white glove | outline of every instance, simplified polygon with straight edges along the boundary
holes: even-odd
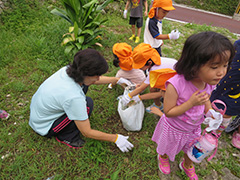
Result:
[[[124,95],[123,95],[121,99],[122,105],[125,106],[131,101],[131,99],[129,93]]]
[[[168,34],[169,39],[174,39],[174,40],[179,38],[180,34],[181,33],[177,30],[172,30],[170,34]]]
[[[137,96],[133,96],[132,100],[133,100],[137,103],[141,101],[140,95],[135,95]]]
[[[130,137],[128,136],[124,136],[120,134],[117,134],[117,138],[115,142],[115,143],[119,149],[123,152],[127,152],[133,148],[134,146],[134,145],[130,143],[127,139]]]
[[[114,88],[112,86],[112,84],[111,82],[108,86],[109,90],[110,89]]]
[[[217,120],[220,118],[221,118],[222,115],[218,112],[217,112],[213,109],[209,109],[209,110],[206,114],[205,116],[207,117],[211,117]]]
[[[124,10],[123,15],[123,16],[126,20],[127,16],[127,10]]]
[[[209,132],[213,130],[217,130],[220,126],[223,120],[223,117],[221,113],[214,111],[216,110],[211,109],[206,113],[206,117],[203,123],[205,124],[209,124],[209,127],[206,128],[206,131]]]
[[[128,86],[133,84],[128,80],[124,78],[120,78],[117,82],[117,84],[121,85],[126,84]]]

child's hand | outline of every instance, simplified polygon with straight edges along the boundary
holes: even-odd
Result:
[[[209,99],[209,96],[205,91],[201,93],[199,91],[195,91],[197,92],[194,92],[188,101],[190,102],[192,106],[202,105],[206,103]]]
[[[180,34],[181,33],[177,30],[172,30],[170,34],[168,34],[169,39],[174,39],[175,40],[179,38]]]
[[[123,15],[123,16],[126,20],[127,16],[127,10],[124,10]]]
[[[144,13],[145,16],[148,16],[148,12],[146,10]]]
[[[150,113],[151,113],[155,114],[161,117],[163,114],[163,112],[158,108],[154,106],[152,108],[151,106]]]

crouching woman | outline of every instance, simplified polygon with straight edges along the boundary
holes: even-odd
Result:
[[[108,134],[91,128],[89,118],[93,109],[93,100],[85,95],[87,92],[89,86],[93,84],[104,84],[108,83],[117,84],[128,84],[128,81],[122,78],[101,76],[108,71],[108,64],[102,55],[97,51],[93,49],[85,49],[76,53],[74,57],[73,63],[60,69],[43,82],[32,98],[30,108],[30,117],[29,124],[36,133],[47,138],[55,137],[57,141],[65,144],[73,148],[79,148],[83,146],[84,142],[80,135],[93,139],[114,142],[122,152],[127,152],[133,148],[133,145],[128,141],[128,137],[118,134]]]

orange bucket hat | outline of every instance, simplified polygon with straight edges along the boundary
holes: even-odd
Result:
[[[133,65],[132,65],[134,69],[139,69],[143,67],[150,58],[156,65],[160,65],[161,63],[161,58],[159,54],[156,49],[152,48],[149,44],[144,43],[140,43],[139,45],[134,48],[133,53]]]
[[[175,10],[175,9],[172,5],[172,0],[154,0],[153,3],[152,7],[149,12],[148,15],[149,18],[153,18],[155,16],[155,12],[156,8],[161,8],[167,11]]]
[[[166,90],[165,85],[166,81],[172,77],[177,74],[176,71],[169,68],[165,68],[163,69],[159,69],[151,71],[150,71],[149,75],[150,77],[149,79],[150,83],[150,87],[154,88],[163,89],[161,90]]]
[[[133,60],[132,55],[133,55],[132,51],[132,47],[129,44],[125,43],[118,43],[114,44],[114,45],[112,49],[114,55],[115,54],[118,58],[120,62],[119,63],[120,68],[124,70],[128,71],[134,68],[132,66]]]

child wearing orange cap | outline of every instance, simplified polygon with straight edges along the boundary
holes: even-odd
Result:
[[[133,69],[132,64],[133,64],[133,60],[132,56],[133,56],[132,48],[129,44],[125,43],[115,43],[112,49],[114,56],[113,64],[117,67],[119,67],[122,69],[119,69],[116,75],[116,77],[120,78],[124,78],[130,81],[135,84],[141,84],[146,78],[144,71],[143,71],[139,69]]]
[[[145,81],[138,87],[134,90],[128,94],[123,96],[122,99],[123,105],[127,105],[131,100],[133,100],[137,102],[141,100],[152,99],[154,99],[154,103],[150,107],[146,108],[146,111],[149,112],[151,111],[151,108],[155,106],[161,110],[163,109],[160,99],[164,94],[164,91],[160,91],[159,89],[151,88],[150,89],[151,93],[145,94],[140,96],[139,94],[145,90],[150,84],[150,72],[155,70],[168,68],[170,69],[174,69],[174,66],[177,61],[177,60],[170,58],[165,58],[163,57],[161,58],[156,49],[152,48],[149,44],[141,43],[133,49],[133,62],[132,67],[135,69],[140,69],[144,71],[148,69],[149,73]]]
[[[175,9],[172,5],[172,0],[154,0],[153,3],[153,4],[149,12],[148,17],[145,24],[144,37],[144,43],[150,44],[151,46],[157,50],[161,57],[161,47],[163,43],[163,40],[170,39],[178,39],[180,34],[181,33],[177,30],[172,30],[171,33],[167,34],[162,34],[162,19],[166,16],[169,11],[175,10]]]

